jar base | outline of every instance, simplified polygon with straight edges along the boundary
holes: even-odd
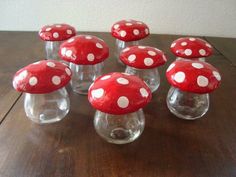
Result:
[[[91,82],[85,82],[85,83],[78,85],[72,87],[74,88],[72,88],[75,93],[83,95],[87,95],[88,94],[88,90],[91,84]]]

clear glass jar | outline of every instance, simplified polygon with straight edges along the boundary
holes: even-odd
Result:
[[[60,89],[50,93],[42,94],[35,94],[25,93],[24,106],[25,111],[27,116],[30,119],[34,122],[41,124],[57,122],[64,118],[67,114],[69,112],[70,106],[70,101],[66,90],[64,87]]]
[[[97,110],[95,114],[94,121],[94,126],[96,131],[102,138],[111,143],[118,144],[124,144],[132,142],[140,136],[144,129],[145,123],[145,117],[143,112],[141,108],[137,111],[132,113],[121,115],[114,115],[102,112]]]
[[[73,63],[70,63],[70,69],[72,70],[72,74],[71,85],[74,92],[85,95],[88,93],[88,90],[90,86],[98,76],[102,75],[103,62],[93,65],[77,65]]]
[[[134,41],[128,42],[122,41],[118,39],[116,39],[116,47],[115,56],[117,59],[117,60],[119,63],[124,65],[122,61],[120,60],[119,55],[120,57],[120,52],[125,48],[129,46],[138,45],[139,43],[139,41]]]
[[[59,41],[46,41],[45,44],[46,54],[46,58],[49,59],[53,59],[58,61],[62,61],[61,60],[58,54],[59,49],[61,42]]]
[[[175,115],[180,118],[188,120],[192,120],[200,118],[208,111],[209,107],[209,94],[198,94],[189,92],[181,91],[180,89],[173,87],[171,87],[168,93],[167,98],[167,105],[170,111]]]
[[[142,79],[143,80],[144,80],[151,90],[153,92],[157,90],[160,85],[160,76],[157,68],[149,69],[139,69],[128,66],[127,65],[125,72],[126,73],[133,75],[135,75]]]
[[[202,58],[193,58],[189,60],[192,60],[201,61],[205,62],[205,57],[200,57]],[[190,59],[178,57],[177,56],[176,60],[186,59],[188,60]]]

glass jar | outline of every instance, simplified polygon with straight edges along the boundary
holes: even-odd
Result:
[[[132,142],[140,136],[144,129],[145,121],[145,117],[143,112],[141,108],[137,111],[132,113],[121,115],[114,115],[102,112],[97,110],[95,114],[94,121],[94,126],[96,131],[102,138],[111,143],[118,144],[124,144]]]
[[[186,59],[189,60],[194,60],[192,61],[196,60],[194,61],[200,61],[205,62],[205,57],[197,58],[193,58],[189,59],[187,58],[177,57],[176,60]]]
[[[64,87],[60,89],[50,93],[42,94],[35,94],[25,93],[24,103],[24,107],[27,117],[34,122],[41,124],[52,123],[57,122],[64,118],[67,114],[69,112],[70,106],[70,101],[66,90]]]
[[[61,42],[59,41],[47,41],[45,42],[46,58],[49,59],[53,59],[58,61],[62,61],[60,58],[58,53]]]

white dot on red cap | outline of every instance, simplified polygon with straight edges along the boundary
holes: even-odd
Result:
[[[185,55],[190,56],[192,54],[192,50],[191,49],[187,49],[184,51]]]
[[[114,29],[118,29],[120,25],[118,24],[116,24],[112,27],[114,27]]]
[[[175,64],[173,62],[168,68],[166,71],[169,72],[173,67],[174,69]]]
[[[206,43],[205,45],[210,48],[212,48],[212,46],[210,44]]]
[[[72,34],[72,30],[68,29],[67,31],[66,29],[67,34]]]
[[[204,56],[206,53],[207,52],[203,49],[200,49],[199,52],[200,55]]]
[[[99,48],[103,48],[103,47],[100,43],[96,43],[96,47]]]
[[[66,52],[66,48],[65,47],[61,49],[61,54],[64,55],[65,55]]]
[[[29,79],[29,84],[32,86],[36,85],[38,83],[38,79],[34,76]]]
[[[149,29],[146,28],[145,31],[146,34],[149,34]]]
[[[187,44],[187,42],[183,42],[182,41],[181,46],[186,46]]]
[[[118,98],[117,103],[120,108],[127,108],[129,104],[129,99],[127,97],[123,96],[122,96]]]
[[[125,37],[126,36],[126,32],[122,30],[121,32],[120,30],[120,35],[121,37]]]
[[[120,84],[125,85],[129,84],[129,81],[127,79],[120,77],[119,79],[118,77],[116,81]]]
[[[54,38],[58,38],[59,36],[60,35],[56,32],[54,32],[53,35]]]
[[[140,92],[143,98],[144,97],[148,97],[149,94],[148,93],[146,89],[144,88],[140,88]]]
[[[46,65],[50,67],[55,67],[56,66],[55,63],[51,62],[47,62]]]
[[[209,82],[207,78],[205,76],[201,76],[201,75],[197,77],[197,83],[199,87],[206,87],[207,86]]]
[[[61,78],[58,76],[53,76],[52,79],[52,83],[55,85],[59,85],[61,82]]]
[[[53,28],[48,27],[50,28],[46,28],[45,31],[49,31]]]
[[[152,51],[148,51],[148,54],[151,56],[155,56],[156,54],[156,52]]]
[[[201,63],[192,63],[192,66],[197,69],[200,69],[204,67]]]
[[[220,75],[217,71],[213,71],[213,74],[218,81],[220,81],[221,80],[221,76]]]
[[[134,29],[133,32],[134,35],[139,35],[139,30],[138,29]]]
[[[178,72],[174,75],[174,80],[179,83],[182,83],[185,79],[185,73],[180,71]]]
[[[99,89],[95,89],[91,91],[91,94],[93,98],[101,98],[102,97],[104,93],[104,89],[100,88]]]
[[[90,36],[85,36],[86,39],[92,39],[92,37]]]
[[[94,61],[95,57],[94,54],[90,53],[87,55],[88,62],[89,61]]]
[[[65,71],[69,77],[71,74],[71,70],[69,68],[65,68]]]
[[[21,72],[16,78],[17,81],[22,80],[26,78],[28,74],[28,72],[29,71],[25,70]]]
[[[147,66],[151,66],[154,62],[152,58],[145,58],[144,60],[144,64]]]
[[[125,23],[126,26],[132,26],[132,23]]]
[[[69,43],[70,43],[74,41],[76,39],[73,38],[71,38],[66,41]]]
[[[128,61],[132,62],[136,59],[136,55],[133,54],[129,55],[128,60]]]
[[[190,41],[195,41],[197,39],[193,38],[189,38]]]
[[[142,25],[143,23],[139,21],[135,23]]]
[[[147,47],[143,46],[138,46],[139,49],[145,49]]]
[[[67,50],[65,53],[65,54],[67,57],[71,57],[72,53],[72,51],[71,50]]]
[[[63,27],[60,25],[56,25],[56,27]]]
[[[175,47],[176,43],[172,43],[171,46],[171,48]]]
[[[111,76],[112,75],[108,75],[104,76],[100,79],[102,80],[106,80],[110,78]]]
[[[36,62],[32,63],[35,65],[40,63],[40,61],[38,61]]]
[[[123,50],[122,51],[122,52],[126,52],[130,50],[130,48],[128,47]]]

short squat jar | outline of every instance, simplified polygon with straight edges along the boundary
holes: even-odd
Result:
[[[199,61],[185,60],[177,60],[170,65],[166,71],[166,75],[167,79],[172,86],[169,91],[166,99],[169,110],[176,116],[183,119],[190,120],[194,120],[200,118],[205,115],[209,108],[209,93],[216,89],[220,85],[221,77],[217,69],[208,63]]]
[[[24,107],[26,115],[29,119],[36,123],[41,124],[51,123],[58,122],[66,116],[69,111],[70,107],[70,103],[67,91],[66,91],[65,87],[69,82],[71,78],[71,70],[63,64],[54,60],[43,60],[29,65],[23,68],[16,73],[13,80],[13,85],[16,90],[24,93]]]
[[[97,110],[94,117],[94,126],[97,133],[105,140],[110,143],[119,144],[124,144],[129,143],[137,139],[142,133],[144,129],[145,123],[145,117],[142,109],[151,99],[151,91],[143,81],[139,78],[135,76],[119,73],[109,73],[98,78],[90,88],[88,96],[89,101],[93,107]]]
[[[76,35],[76,31],[75,28],[67,24],[54,24],[52,25],[47,25],[42,27],[39,32],[39,37],[44,41],[45,41],[46,59],[51,59],[59,61],[62,61],[59,56],[58,53],[60,45],[62,42]]]
[[[111,29],[111,33],[114,38],[116,38],[116,44],[115,55],[119,63],[123,64],[119,59],[120,52],[125,48],[131,46],[135,45],[139,45],[141,40],[145,38],[149,35],[149,27],[144,23],[140,21],[132,20],[122,20],[120,21],[119,21],[114,24],[113,25]]]
[[[165,64],[167,60],[166,57],[162,51],[156,48],[147,46],[132,46],[124,49],[120,54],[120,60],[127,66],[125,72],[126,73],[137,76],[144,80],[151,90],[153,92],[157,90],[159,88],[160,84],[160,76],[158,71],[158,67]]]
[[[171,46],[170,47],[171,52],[176,56],[176,60],[187,59],[195,61],[201,61],[205,62],[205,59],[210,56],[212,55],[213,51],[212,47],[208,42],[204,40],[199,38],[190,37],[186,37],[184,38],[180,38],[172,42]]]
[[[109,49],[107,45],[103,40],[98,38],[94,36],[86,35],[78,35],[64,42],[60,47],[60,51],[59,53],[62,59],[70,63],[70,68],[72,71],[72,75],[71,86],[74,92],[80,94],[87,95],[90,86],[98,76],[102,75],[103,64],[104,60],[108,58],[109,54]]]

